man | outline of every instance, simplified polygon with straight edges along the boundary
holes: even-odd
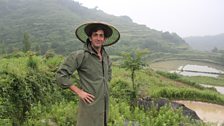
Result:
[[[104,48],[106,46],[112,45],[118,41],[120,37],[118,30],[112,26],[107,24],[98,22],[92,23],[87,23],[80,26],[76,29],[76,35],[79,40],[84,43],[84,49],[71,53],[65,60],[58,70],[56,75],[57,81],[61,86],[65,88],[69,88],[72,92],[76,93],[79,98],[80,98],[79,103],[78,115],[77,122],[77,126],[106,126],[107,124],[109,105],[108,83],[111,79],[111,63],[109,57]],[[80,79],[79,84],[80,88],[72,84],[70,77],[76,69]]]

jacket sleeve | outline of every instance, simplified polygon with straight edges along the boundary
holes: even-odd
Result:
[[[70,78],[71,76],[74,72],[74,71],[78,69],[82,61],[82,57],[81,53],[77,52],[74,52],[70,54],[64,61],[59,68],[56,73],[56,80],[59,85],[63,88],[67,88],[71,86],[72,84],[72,82]]]
[[[109,75],[108,81],[110,82],[112,78],[112,70],[111,66],[112,68],[112,63],[110,59],[108,59],[108,66],[109,64],[108,73],[108,77]],[[108,58],[109,58],[109,57],[108,56]]]

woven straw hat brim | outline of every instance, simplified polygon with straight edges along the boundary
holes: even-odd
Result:
[[[88,38],[89,32],[90,30],[95,27],[100,27],[104,29],[105,33],[105,37],[107,38],[105,42],[104,41],[104,46],[109,46],[116,43],[120,38],[120,34],[118,30],[114,27],[111,25],[99,22],[96,22],[92,23],[87,23],[82,25],[77,28],[75,32],[76,36],[81,42],[86,43],[86,41],[89,37]]]

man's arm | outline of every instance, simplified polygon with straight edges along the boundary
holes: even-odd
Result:
[[[77,87],[78,86],[73,85],[71,80],[70,79],[71,76],[74,72],[79,66],[81,61],[83,58],[84,57],[80,55],[79,56],[77,52],[73,53],[72,53],[65,59],[64,63],[62,63],[60,67],[57,71],[56,76],[57,83],[63,88],[68,88],[80,97],[80,99],[84,101],[86,103],[90,103],[94,101],[93,99],[95,98],[94,96],[86,92],[85,92]]]
[[[108,77],[109,75],[108,81],[111,81],[112,77],[112,61],[111,63],[110,59],[108,59],[108,66],[109,64],[108,73]],[[108,58],[109,58],[109,57],[108,56]]]
[[[76,53],[72,53],[67,57],[66,58],[59,68],[56,73],[56,80],[59,85],[63,88],[68,88],[72,85],[72,81],[70,79],[71,76],[77,68],[78,65],[76,61],[77,59],[77,55]]]

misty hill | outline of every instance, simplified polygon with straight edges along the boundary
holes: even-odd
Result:
[[[222,34],[221,34],[213,36],[205,36],[201,37],[197,36],[184,38],[185,41],[194,49],[204,51],[210,51],[214,49],[215,48],[217,48],[219,50],[224,50],[224,33]]]
[[[32,50],[39,51],[43,54],[50,49],[54,49],[58,53],[64,54],[77,49],[82,48],[82,44],[76,39],[74,32],[76,27],[85,22],[94,20],[107,22],[114,25],[121,33],[121,38],[119,43],[109,48],[110,53],[116,54],[121,51],[127,51],[131,49],[140,48],[142,49],[147,48],[152,52],[176,53],[183,50],[187,50],[189,46],[184,40],[174,33],[164,32],[157,31],[149,28],[144,25],[140,25],[133,22],[132,19],[127,16],[116,16],[107,14],[100,10],[96,8],[90,9],[83,6],[79,3],[72,0],[0,0],[0,53],[5,52],[11,52],[14,50],[20,50],[23,48],[23,44],[22,44],[24,33],[28,33],[29,34],[32,47]]]

